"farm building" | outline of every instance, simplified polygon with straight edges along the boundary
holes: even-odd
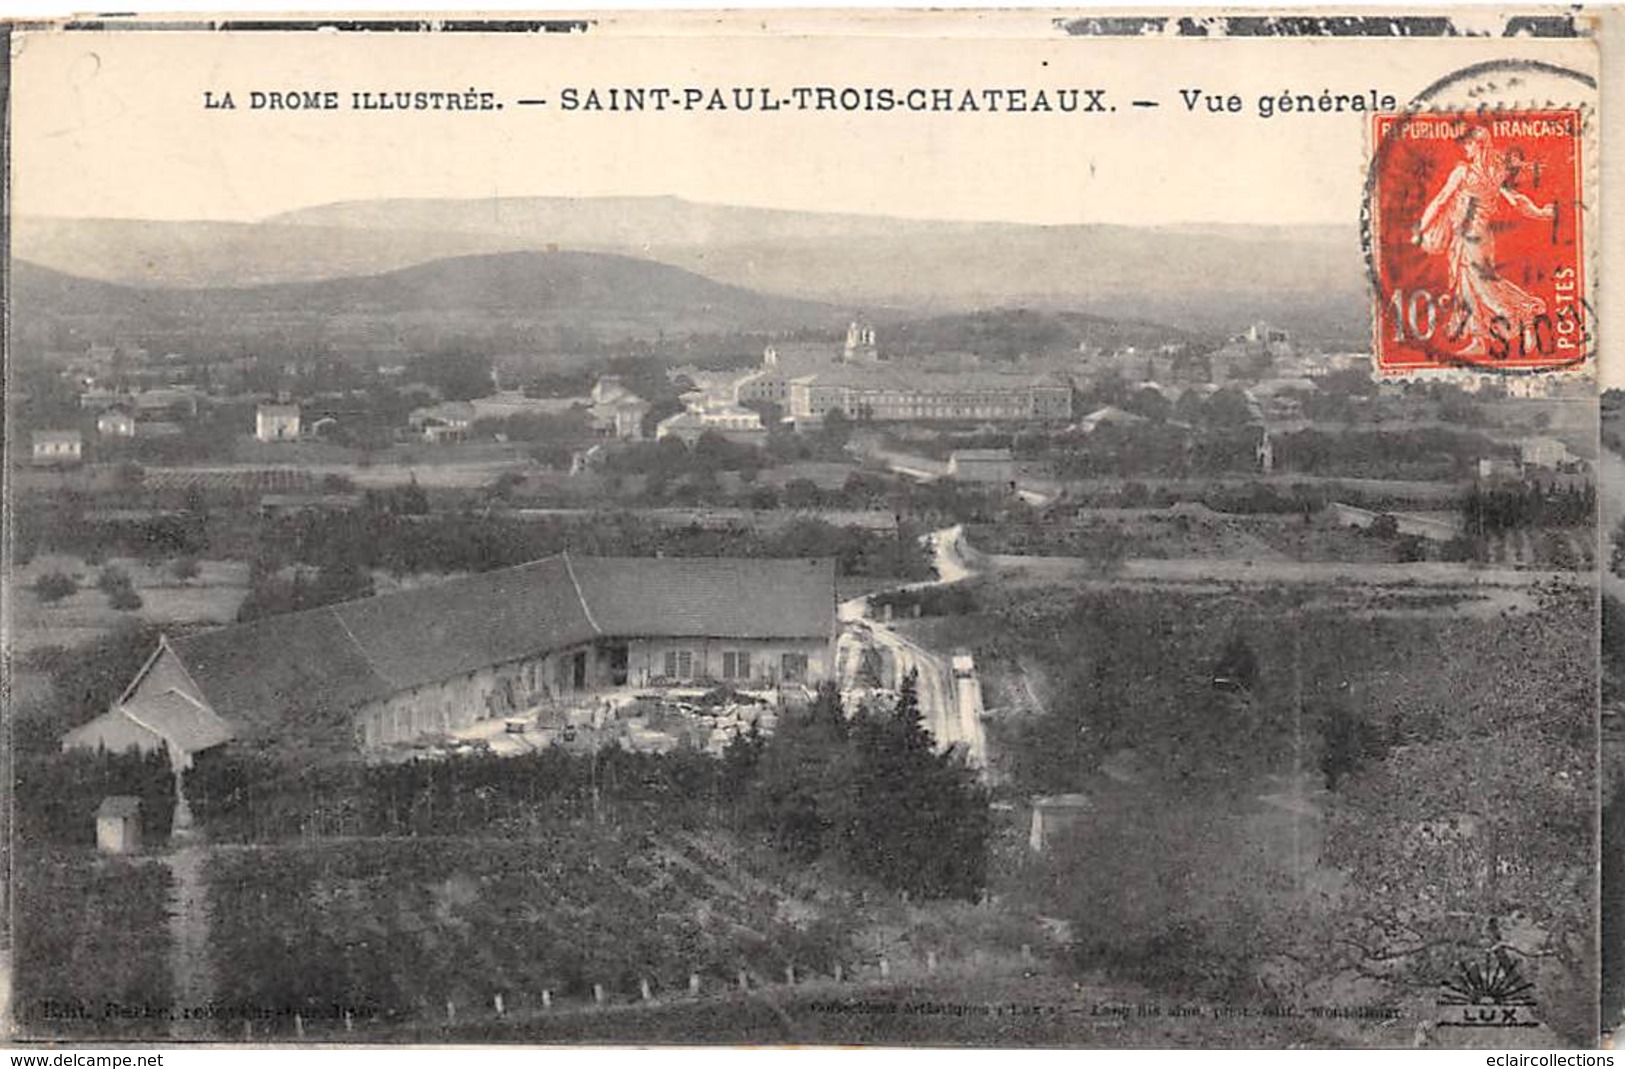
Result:
[[[833,675],[836,625],[833,561],[696,558],[578,558],[562,555],[515,567],[173,639],[165,637],[111,710],[63,737],[63,747],[153,751],[166,746],[178,767],[189,766],[192,755],[233,740],[299,743],[348,751],[364,750],[457,730],[542,707],[596,700],[616,690],[720,680],[743,686],[812,683]]]

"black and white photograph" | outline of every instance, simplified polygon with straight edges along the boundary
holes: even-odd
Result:
[[[3,638],[6,1043],[49,1046],[1196,1048],[1595,1049],[1625,1017],[1625,372],[1599,345],[1611,262],[1598,224],[1612,11],[1481,9],[1401,16],[927,11],[650,12],[522,17],[103,17],[7,26]]]

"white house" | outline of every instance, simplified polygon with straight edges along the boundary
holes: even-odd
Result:
[[[255,438],[260,441],[267,442],[296,440],[300,436],[301,427],[299,406],[291,404],[260,404],[256,410]]]
[[[68,464],[80,462],[83,458],[83,438],[79,430],[43,430],[32,433],[32,458],[37,464]]]
[[[97,417],[96,425],[98,433],[104,437],[118,437],[127,438],[136,436],[136,423],[133,415],[126,408],[115,406],[107,409]]]

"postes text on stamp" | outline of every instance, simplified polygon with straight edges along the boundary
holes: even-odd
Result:
[[[1587,361],[1592,349],[1585,288],[1582,213],[1581,114],[1575,109],[1501,110],[1384,114],[1373,117],[1372,249],[1376,288],[1373,297],[1374,350],[1378,372],[1392,377],[1447,367],[1481,371],[1534,372],[1574,368]]]

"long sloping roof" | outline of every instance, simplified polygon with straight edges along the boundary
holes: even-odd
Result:
[[[702,558],[572,558],[561,556],[414,589],[203,632],[171,641],[172,648],[213,709],[230,721],[266,727],[283,720],[289,705],[319,695],[326,709],[348,709],[408,689],[600,637],[827,638],[835,628],[834,563],[826,559],[757,560]]]
[[[602,634],[619,636],[749,638],[790,638],[831,635],[835,625],[834,576],[833,561],[801,559],[642,558],[638,559],[572,558],[568,562]]]

